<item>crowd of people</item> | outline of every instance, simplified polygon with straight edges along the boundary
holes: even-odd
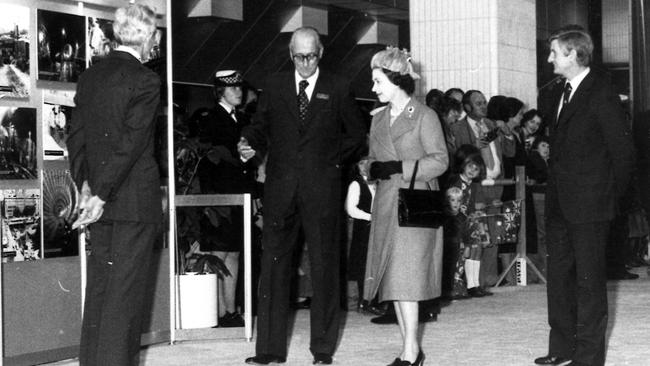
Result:
[[[390,366],[422,365],[426,357],[421,345],[420,323],[436,320],[441,307],[454,301],[494,295],[488,290],[513,259],[512,238],[498,241],[485,217],[516,209],[518,200],[525,200],[528,250],[538,267],[548,283],[550,337],[548,354],[533,361],[543,365],[604,365],[606,313],[606,251],[610,220],[616,218],[618,202],[628,188],[633,158],[629,127],[619,103],[603,78],[588,68],[593,45],[587,31],[570,25],[551,35],[549,62],[565,82],[552,90],[552,102],[535,111],[514,96],[493,96],[488,100],[480,90],[430,90],[423,104],[413,96],[418,76],[407,51],[391,47],[376,53],[370,61],[372,83],[379,105],[371,113],[370,130],[350,91],[349,81],[318,66],[325,50],[316,28],[302,27],[295,30],[288,47],[294,70],[271,75],[259,85],[262,92],[255,104],[244,103],[243,76],[236,70],[221,70],[214,75],[214,106],[196,113],[188,133],[196,139],[197,153],[188,186],[196,175],[200,193],[251,193],[261,207],[256,214],[263,218],[256,282],[256,353],[243,361],[257,365],[287,362],[292,291],[290,284],[298,271],[309,276],[310,346],[314,364],[332,364],[341,328],[341,267],[358,290],[357,309],[378,316],[372,322],[398,324],[402,344]],[[80,365],[137,365],[145,266],[159,225],[159,204],[157,171],[153,151],[153,122],[159,101],[159,78],[141,65],[151,51],[155,35],[154,11],[144,5],[131,5],[117,11],[114,29],[119,46],[103,61],[87,70],[79,81],[69,143],[72,175],[82,190],[80,219],[73,225],[89,225],[94,244],[88,260],[88,282],[80,354]],[[235,299],[243,234],[241,210],[235,207],[204,208],[190,218],[199,233],[187,243],[193,252],[212,253],[228,271],[221,283],[220,325],[243,326]],[[400,224],[398,205],[400,190],[409,187],[444,192],[444,224],[408,226]],[[493,183],[513,178],[517,166],[526,166],[526,197],[517,197],[511,186]],[[115,98],[108,109],[101,87],[108,79],[115,83]],[[344,211],[350,218],[349,252],[341,242]],[[298,270],[295,257],[303,250]]]

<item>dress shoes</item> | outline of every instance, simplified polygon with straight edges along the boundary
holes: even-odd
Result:
[[[467,291],[469,296],[478,298],[486,296],[485,294],[480,287],[472,287],[474,288],[469,288]]]
[[[614,273],[609,273],[607,277],[610,280],[631,280],[638,279],[640,275],[633,273],[629,272],[626,270],[622,270]]]
[[[304,299],[305,300],[295,302],[292,304],[292,308],[297,309],[310,309],[311,302],[311,298],[308,297]]]
[[[365,314],[379,316],[385,314],[385,310],[380,307],[373,304],[365,300],[358,304],[358,312]]]
[[[313,363],[314,365],[319,364],[328,365],[332,364],[333,360],[331,355],[324,353],[315,353],[314,356]]]
[[[433,322],[437,321],[437,313],[432,311],[420,311],[419,314],[419,319],[418,319],[420,323]]]
[[[490,291],[483,287],[479,287],[479,289],[484,295],[485,296],[492,296],[495,294],[491,292]]]
[[[271,363],[285,363],[287,358],[268,354],[260,354],[255,356],[247,358],[245,361],[246,364],[257,365],[267,365]]]
[[[240,314],[236,312],[230,313],[226,312],[224,316],[218,319],[218,325],[212,328],[233,327],[244,327],[244,320]]]
[[[393,313],[386,313],[386,314],[372,318],[371,317],[371,322],[375,324],[397,324],[397,316]],[[421,323],[429,322],[433,322],[437,321],[437,313],[429,311],[421,311],[418,317],[418,321]]]
[[[375,317],[370,319],[371,323],[378,324],[397,324],[397,318],[395,313],[389,312],[391,313],[386,313],[380,316]]]
[[[571,363],[571,360],[566,358],[562,357],[548,355],[546,356],[540,357],[535,359],[533,363],[540,365],[558,365],[563,366],[567,365]]]

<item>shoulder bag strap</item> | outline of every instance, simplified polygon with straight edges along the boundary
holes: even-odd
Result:
[[[413,190],[414,189],[414,185],[415,179],[417,172],[418,168],[419,160],[416,160],[416,162],[414,166],[412,175],[409,187],[409,190]]]

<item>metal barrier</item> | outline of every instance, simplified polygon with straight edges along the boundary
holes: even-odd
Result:
[[[526,242],[527,229],[526,226],[526,182],[525,167],[517,165],[514,179],[484,180],[482,183],[483,186],[505,185],[515,185],[516,195],[516,199],[521,201],[521,207],[520,226],[518,236],[517,248],[515,257],[499,276],[495,286],[499,286],[507,275],[518,262],[527,264],[518,269],[522,271],[526,271],[528,264],[538,277],[546,284],[546,279],[532,261],[527,257]],[[526,283],[520,284],[518,280],[516,285],[526,286]]]
[[[175,196],[174,204],[175,208],[182,207],[213,206],[243,206],[244,232],[244,309],[245,337],[248,342],[252,341],[252,327],[253,323],[252,310],[252,270],[251,257],[252,253],[251,249],[252,241],[251,233],[252,217],[251,194],[237,194],[183,195]],[[172,303],[177,305],[177,299],[178,289],[174,286],[172,293]],[[176,254],[176,237],[174,237],[172,252]],[[176,218],[176,211],[174,208],[171,218],[175,224]],[[171,271],[171,276],[176,277],[175,271]],[[171,340],[172,344],[175,340],[175,334]]]

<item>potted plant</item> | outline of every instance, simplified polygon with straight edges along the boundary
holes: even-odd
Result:
[[[231,274],[222,260],[209,252],[200,251],[200,245],[195,236],[190,234],[193,219],[179,220],[179,241],[187,243],[189,238],[192,244],[185,248],[179,244],[179,254],[177,286],[178,290],[178,320],[177,327],[182,329],[203,328],[214,326],[218,324],[218,279]]]

